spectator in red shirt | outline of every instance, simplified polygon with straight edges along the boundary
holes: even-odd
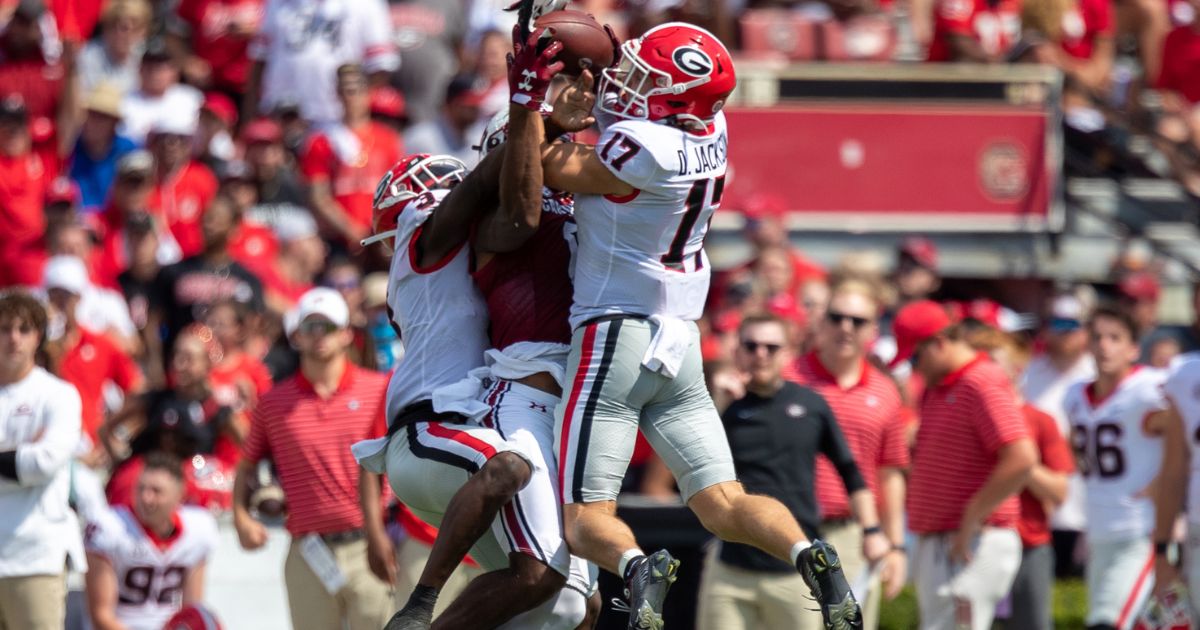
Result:
[[[40,0],[22,0],[17,2],[10,19],[0,32],[0,99],[12,94],[21,95],[35,133],[35,145],[49,157],[57,158],[67,153],[74,138],[68,131],[78,117],[79,95],[75,78],[77,47],[75,42],[60,44],[54,31],[52,22],[45,14],[45,4]]]
[[[869,346],[877,335],[880,304],[875,288],[862,280],[846,280],[834,287],[822,320],[816,326],[816,349],[797,361],[798,382],[814,390],[829,403],[862,475],[878,504],[881,524],[894,550],[886,556],[880,575],[889,599],[898,595],[906,580],[907,560],[904,550],[904,521],[905,474],[909,461],[906,428],[901,415],[902,402],[896,384],[886,375],[868,362]],[[816,470],[816,490],[822,516],[821,535],[838,549],[849,581],[856,583],[862,572],[871,570],[861,552],[862,531],[853,523],[849,500],[837,472],[826,458],[819,457]],[[870,597],[863,602],[864,628],[877,628],[881,601],[879,583],[870,586]]]
[[[358,241],[367,234],[371,223],[371,203],[378,180],[403,156],[400,138],[387,126],[371,120],[367,78],[360,65],[348,64],[337,68],[337,88],[343,111],[342,123],[325,126],[310,138],[301,156],[301,169],[310,186],[310,204],[325,226],[353,250],[358,250]]]
[[[1069,474],[1074,471],[1074,456],[1066,439],[1060,431],[1054,418],[1021,399],[1021,410],[1039,455],[1039,463],[1035,464],[1027,486],[1020,495],[1021,518],[1017,525],[1023,547],[1021,565],[1012,587],[1012,615],[1007,622],[1011,627],[1032,630],[1050,630],[1053,626],[1052,596],[1055,572],[1055,554],[1051,541],[1049,515],[1066,500]],[[973,347],[990,355],[1005,371],[1015,385],[1028,364],[1031,356],[1029,347],[1010,334],[991,328],[983,328],[971,333],[969,340]]]
[[[393,609],[388,585],[371,574],[367,560],[366,521],[373,535],[382,535],[379,497],[364,501],[367,514],[359,507],[359,478],[361,469],[349,450],[355,441],[381,436],[386,432],[385,394],[388,376],[358,368],[348,361],[346,351],[350,343],[347,305],[335,290],[320,287],[304,295],[295,311],[289,314],[289,337],[301,352],[300,373],[275,386],[258,404],[235,481],[234,521],[242,547],[251,551],[266,544],[267,530],[249,514],[246,482],[258,461],[271,458],[289,507],[286,525],[293,541],[283,571],[295,630],[323,630],[347,626],[352,630],[373,630],[384,625]],[[347,582],[337,593],[330,593],[301,554],[301,542],[309,535],[330,551]]]
[[[233,160],[224,165],[221,172],[220,194],[229,199],[235,210],[237,226],[230,238],[229,250],[234,259],[260,277],[265,269],[270,266],[278,254],[279,246],[277,237],[269,227],[247,219],[247,214],[254,208],[257,198],[257,190],[249,167],[242,160]]]
[[[207,167],[191,158],[191,142],[196,129],[196,112],[176,111],[169,117],[155,122],[148,139],[148,144],[155,161],[154,188],[149,199],[151,214],[164,223],[177,244],[184,258],[200,253],[204,247],[201,219],[204,210],[217,194],[218,180]]]
[[[1022,17],[1025,30],[1024,38],[1044,37],[1047,41],[1033,45],[1032,60],[1058,67],[1071,80],[1083,87],[1100,94],[1107,88],[1116,53],[1115,28],[1112,3],[1108,0],[1062,0],[1058,1],[1026,2],[1022,5]]]
[[[98,432],[105,416],[104,387],[111,382],[125,395],[137,394],[144,387],[141,372],[125,352],[105,336],[94,333],[79,325],[76,316],[81,296],[88,287],[86,271],[81,261],[72,257],[60,257],[63,264],[48,264],[44,284],[49,300],[50,325],[46,346],[52,372],[73,385],[79,392],[82,404],[82,434],[89,439],[92,450],[82,459],[89,467],[99,468],[105,465],[107,458],[98,438]]]
[[[143,228],[153,234],[155,243],[154,256],[158,265],[168,265],[179,261],[182,257],[177,243],[163,223],[151,216],[149,203],[153,189],[154,158],[146,150],[136,150],[119,159],[116,169],[116,177],[107,205],[101,214],[103,232],[101,236],[102,248],[99,259],[93,268],[99,284],[109,287],[130,265],[134,249],[128,232],[135,227],[139,230]]]
[[[247,53],[248,44],[258,30],[263,18],[265,0],[182,0],[175,11],[174,19],[169,20],[170,40],[183,75],[189,84],[203,88],[213,88],[239,98],[244,93],[250,65]]]
[[[899,311],[894,322],[898,361],[910,360],[928,385],[921,402],[920,423],[912,458],[907,505],[910,529],[918,535],[918,546],[912,564],[923,628],[949,628],[960,622],[976,630],[989,630],[997,604],[1008,592],[1020,564],[1021,542],[1017,529],[1020,509],[1016,494],[1027,482],[1038,457],[1012,386],[1002,369],[967,343],[962,325],[953,325],[942,305],[925,300],[910,303]]]
[[[0,241],[4,244],[0,251],[0,287],[16,285],[38,286],[44,255],[42,248],[42,235],[45,229],[43,206],[45,193],[51,179],[42,157],[32,151],[32,142],[28,126],[28,114],[20,95],[0,96]]]
[[[1188,105],[1195,105],[1200,102],[1200,17],[1185,25],[1177,27],[1168,34],[1163,46],[1163,62],[1161,71],[1157,78],[1156,85],[1159,89],[1166,91],[1177,101],[1181,100]],[[1200,15],[1200,2],[1192,0],[1191,3]]]
[[[934,6],[934,19],[933,38],[928,54],[928,61],[943,61],[993,63],[1003,61],[1010,47],[1020,38],[1021,32],[1020,0],[936,0]]]
[[[265,292],[264,297],[269,308],[276,313],[284,313],[295,305],[302,295],[312,288],[325,265],[328,248],[318,234],[316,223],[311,217],[297,215],[285,223],[278,225],[276,231],[279,241],[278,255],[267,263],[261,274]]]

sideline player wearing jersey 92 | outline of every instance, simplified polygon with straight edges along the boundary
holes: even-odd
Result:
[[[183,606],[200,603],[203,596],[206,561],[217,545],[217,523],[205,509],[183,505],[184,480],[180,461],[161,453],[147,456],[138,482],[132,510],[124,506],[116,506],[88,525],[85,543],[89,567],[86,577],[87,604],[94,627],[98,630],[159,630]]]
[[[1088,610],[1086,621],[1089,630],[1129,630],[1154,589],[1154,555],[1150,536],[1155,528],[1155,507],[1153,499],[1163,457],[1164,433],[1176,426],[1163,391],[1165,372],[1135,365],[1140,351],[1134,323],[1127,313],[1099,307],[1088,323],[1090,349],[1096,361],[1097,375],[1095,381],[1078,383],[1069,389],[1063,402],[1071,425],[1071,441],[1086,489],[1088,553],[1086,579],[1088,590]]]
[[[564,396],[556,411],[556,432],[565,534],[573,552],[624,578],[631,611],[630,628],[662,628],[661,605],[679,565],[664,549],[646,557],[628,526],[616,516],[616,500],[639,427],[673,472],[685,501],[709,531],[726,541],[749,544],[795,565],[820,605],[827,629],[861,628],[861,614],[832,547],[818,541],[810,543],[786,507],[774,499],[747,494],[737,481],[729,445],[703,378],[696,321],[702,313],[711,275],[702,245],[712,213],[720,202],[726,172],[727,134],[722,107],[737,83],[727,48],[709,32],[685,23],[668,23],[622,45],[618,64],[602,73],[597,98],[602,134],[596,146],[573,143],[551,144],[542,150],[546,186],[575,193],[578,246],[571,324],[574,329]]]

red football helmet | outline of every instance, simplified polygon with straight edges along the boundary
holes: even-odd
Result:
[[[163,630],[222,630],[222,626],[214,614],[202,605],[195,604],[184,607],[171,617],[163,626]]]
[[[736,85],[735,70],[728,50],[713,34],[692,24],[673,22],[654,27],[638,39],[625,42],[621,48],[621,59],[617,65],[602,72],[597,106],[603,111],[618,117],[653,121],[671,119],[677,122],[705,127],[721,109]]]
[[[404,206],[404,202],[427,191],[452,188],[464,179],[467,171],[465,164],[456,158],[446,155],[414,154],[398,162],[380,181],[375,192],[372,205],[372,235],[359,242],[364,246],[394,238],[397,231],[398,217]]]

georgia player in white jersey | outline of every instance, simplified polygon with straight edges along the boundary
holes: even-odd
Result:
[[[88,524],[85,540],[89,569],[86,578],[87,603],[93,626],[98,630],[158,630],[183,606],[202,601],[206,561],[217,545],[217,524],[205,509],[181,505],[184,494],[184,481],[180,462],[169,456],[154,454],[147,457],[137,485],[133,509],[119,505]]]
[[[1151,536],[1155,523],[1152,485],[1159,473],[1163,454],[1163,437],[1171,419],[1162,388],[1166,373],[1135,365],[1139,353],[1134,324],[1127,314],[1116,310],[1098,308],[1088,323],[1090,350],[1098,367],[1095,381],[1078,383],[1068,390],[1064,402],[1079,470],[1085,481],[1088,548],[1086,575],[1089,601],[1087,623],[1089,628],[1131,628],[1154,587],[1154,557]]]
[[[1179,582],[1179,571],[1168,556],[1168,547],[1172,539],[1175,523],[1186,502],[1188,533],[1183,559],[1186,564],[1186,581],[1189,585],[1190,607],[1193,615],[1200,619],[1200,458],[1194,452],[1200,442],[1200,356],[1188,356],[1173,366],[1164,388],[1173,416],[1169,432],[1164,435],[1164,454],[1156,508],[1155,551],[1156,560],[1155,593],[1162,597]]]
[[[630,530],[615,514],[615,503],[639,427],[673,472],[685,500],[706,527],[721,538],[751,544],[793,564],[813,589],[830,629],[861,627],[861,615],[832,548],[822,543],[809,544],[795,519],[778,500],[746,494],[737,480],[724,430],[703,380],[696,321],[702,314],[711,272],[702,247],[712,213],[719,206],[725,179],[728,140],[723,107],[737,80],[727,48],[713,34],[689,24],[669,22],[621,45],[618,64],[603,71],[596,100],[602,131],[596,146],[564,142],[544,147],[542,164],[546,186],[575,193],[578,245],[570,326],[574,329],[564,396],[556,411],[556,435],[565,532],[573,552],[626,579],[633,628],[660,627],[662,601],[679,565],[665,550],[645,556]]]

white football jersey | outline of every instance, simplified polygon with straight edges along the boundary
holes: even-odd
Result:
[[[1159,472],[1162,458],[1162,438],[1146,433],[1145,420],[1153,413],[1164,410],[1167,405],[1162,388],[1166,373],[1142,366],[1126,377],[1106,399],[1096,401],[1089,395],[1091,382],[1076,383],[1066,394],[1065,407],[1072,429],[1071,440],[1080,474],[1085,478],[1086,490],[1087,535],[1093,540],[1116,540],[1148,536],[1153,529],[1155,519],[1152,499],[1136,496],[1152,482]]]
[[[693,321],[701,317],[709,286],[710,268],[703,246],[711,216],[720,203],[726,171],[727,133],[724,113],[715,116],[712,133],[697,135],[666,125],[646,121],[620,120],[606,127],[594,149],[613,174],[636,189],[623,199],[608,195],[577,195],[578,252],[574,280],[575,288],[571,319],[573,329],[589,319],[612,314],[663,315]]]
[[[471,370],[483,365],[485,351],[489,346],[487,331],[487,308],[469,273],[470,247],[465,243],[430,268],[419,269],[415,245],[423,224],[450,191],[434,190],[407,201],[398,218],[398,228],[389,276],[387,303],[393,322],[397,325],[406,351],[390,378],[387,395],[387,414],[390,422],[405,407],[415,402],[431,399],[433,389],[460,381]]]
[[[119,505],[87,525],[85,543],[87,550],[106,557],[113,565],[118,585],[117,617],[129,630],[160,630],[166,621],[180,609],[186,579],[191,570],[208,558],[218,544],[217,522],[205,509],[189,506],[181,507],[177,513],[177,532],[173,538],[163,541],[152,539],[129,508]]]
[[[1197,443],[1200,442],[1200,356],[1187,358],[1175,365],[1165,383],[1164,390],[1168,398],[1173,402],[1183,421],[1186,441],[1192,453],[1190,464],[1189,487],[1187,503],[1189,523],[1200,524],[1200,457],[1195,452]]]

